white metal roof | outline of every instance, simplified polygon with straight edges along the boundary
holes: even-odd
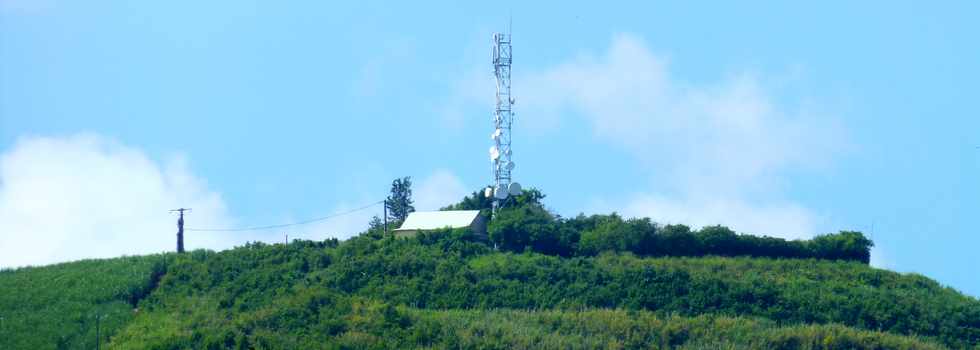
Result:
[[[462,228],[470,226],[481,212],[477,210],[460,210],[458,211],[433,211],[411,212],[402,225],[398,230],[430,230],[444,228]]]

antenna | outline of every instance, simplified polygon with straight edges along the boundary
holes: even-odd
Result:
[[[493,185],[485,190],[485,196],[493,199],[493,211],[495,212],[509,196],[519,194],[521,189],[519,184],[511,182],[511,174],[516,164],[512,161],[512,135],[513,115],[512,106],[515,101],[511,94],[511,69],[512,57],[511,34],[512,18],[508,27],[508,33],[494,33],[492,37],[491,57],[496,83],[495,110],[493,116],[494,130],[490,137],[494,144],[489,150],[493,180]]]
[[[189,212],[192,210],[189,208],[179,208],[177,209],[170,210],[170,212],[179,212],[179,218],[177,224],[178,228],[177,237],[177,253],[184,253],[183,235],[184,229],[184,219],[183,219],[185,211]]]

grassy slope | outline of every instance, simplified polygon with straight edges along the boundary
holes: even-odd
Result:
[[[0,271],[0,349],[22,349],[91,348],[95,346],[96,330],[96,315],[101,315],[100,330],[104,342],[125,324],[134,318],[134,305],[153,289],[154,268],[158,275],[163,273],[162,256],[144,256],[99,260],[88,260],[42,267],[34,267]]]
[[[667,348],[710,349],[945,349],[942,345],[919,338],[872,331],[864,331],[839,325],[811,325],[779,326],[769,320],[705,315],[694,317],[660,316],[648,311],[596,309],[588,310],[426,310],[404,307],[395,308],[379,301],[366,299],[332,300],[324,307],[310,310],[307,299],[299,297],[269,308],[232,316],[229,322],[238,326],[219,331],[220,326],[189,310],[176,312],[187,317],[141,317],[114,339],[113,346],[120,349],[233,348],[241,346],[271,349],[403,348],[558,349],[586,349]],[[174,334],[163,329],[174,326],[187,331]],[[341,305],[344,312],[323,311]],[[216,308],[197,303],[209,312],[216,312]]]
[[[359,237],[339,245],[303,242],[287,245],[254,245],[219,253],[195,252],[181,256],[110,259],[0,272],[0,313],[17,316],[24,323],[13,328],[8,315],[2,329],[5,349],[52,348],[60,340],[69,348],[91,348],[94,330],[87,316],[100,307],[110,315],[106,325],[114,348],[192,348],[253,346],[271,348],[328,348],[345,344],[360,347],[408,346],[509,348],[514,347],[563,347],[567,345],[638,346],[684,345],[690,348],[909,348],[974,347],[980,340],[980,302],[918,275],[902,275],[857,264],[809,260],[783,260],[732,258],[638,258],[626,255],[565,259],[535,254],[508,254],[492,252],[480,245],[435,237],[409,240],[373,240]],[[152,270],[165,260],[168,264],[157,288],[144,299],[143,294],[153,283]],[[133,312],[130,302],[139,299],[139,312]]]

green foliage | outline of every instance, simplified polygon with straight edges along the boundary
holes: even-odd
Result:
[[[410,177],[395,179],[392,183],[390,194],[387,198],[385,204],[387,208],[389,219],[393,222],[400,222],[404,221],[408,214],[415,211],[413,204],[411,187],[412,183]]]
[[[980,344],[980,302],[922,277],[873,269],[861,263],[807,259],[713,258],[641,258],[628,253],[566,258],[526,252],[519,254],[495,252],[463,230],[440,230],[405,239],[360,236],[341,243],[297,241],[287,245],[254,244],[218,253],[199,251],[173,258],[154,292],[139,302],[140,313],[111,338],[113,348],[380,348],[433,347],[438,348],[601,347],[774,348],[834,349],[839,348],[911,348],[968,347]]]
[[[461,202],[439,209],[442,210],[480,210],[482,215],[486,218],[490,218],[490,211],[491,213],[493,199],[485,196],[483,190],[479,190],[463,198]],[[523,190],[521,195],[508,197],[503,203],[505,207],[511,208],[532,207],[542,207],[542,200],[546,197],[540,190],[533,188]]]
[[[102,344],[107,344],[109,337],[137,315],[136,305],[154,289],[157,281],[166,271],[164,255],[128,257],[104,260],[87,260],[41,267],[33,267],[0,271],[0,349],[87,349],[96,347],[96,317],[100,316],[99,325]]]
[[[940,349],[944,347],[924,339],[871,331],[863,331],[839,325],[779,326],[769,320],[705,315],[696,317],[661,316],[651,312],[627,310],[545,310],[541,311],[495,310],[430,310],[395,306],[376,300],[312,294],[304,289],[276,301],[267,311],[234,316],[234,321],[222,323],[190,322],[197,330],[173,337],[155,333],[152,319],[140,319],[130,328],[141,332],[127,332],[115,339],[114,347],[119,349],[218,348],[309,349],[389,349],[394,348],[489,349],[540,348],[544,349],[649,348],[667,349],[676,348],[827,349]],[[192,318],[215,309],[186,309],[179,310]]]
[[[522,206],[516,208],[498,211],[497,216],[490,222],[488,229],[491,240],[504,250],[520,252],[526,249],[552,255],[571,256],[574,252],[574,242],[578,240],[577,232],[561,227],[551,214],[539,206]]]
[[[660,226],[649,219],[624,219],[615,213],[608,215],[579,216],[567,219],[556,218],[538,205],[508,207],[500,210],[488,228],[491,239],[504,251],[522,252],[529,248],[533,251],[545,254],[567,256],[594,256],[603,252],[628,252],[642,256],[744,256],[778,258],[809,258],[858,261],[867,264],[870,259],[870,250],[874,244],[860,232],[844,231],[837,234],[820,235],[811,240],[788,241],[780,238],[740,235],[724,226],[709,226],[693,232],[687,226],[679,225]]]
[[[349,241],[294,241],[286,245],[254,243],[222,252],[196,251],[184,254],[80,262],[0,272],[0,349],[93,348],[95,338],[91,315],[106,314],[103,343],[118,349],[245,349],[530,348],[831,349],[927,349],[980,347],[980,302],[919,275],[894,273],[866,266],[871,242],[858,232],[842,232],[799,242],[740,234],[718,225],[694,231],[683,225],[660,226],[647,219],[624,219],[615,214],[559,218],[540,206],[541,193],[531,189],[497,214],[490,224],[491,238],[501,251],[490,248],[467,230],[438,230],[403,239],[383,235],[378,225]],[[456,209],[484,209],[485,202],[474,195]]]
[[[824,235],[816,237],[809,242],[814,255],[829,259],[833,259],[854,260],[869,263],[870,259],[870,248],[874,245],[871,241],[858,232],[848,231],[843,231],[839,234],[835,235]]]

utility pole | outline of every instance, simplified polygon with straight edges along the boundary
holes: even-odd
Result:
[[[184,212],[192,210],[189,208],[179,208],[177,209],[170,210],[170,212],[179,212],[179,218],[177,223],[178,227],[177,238],[177,253],[184,253],[184,243],[183,239],[184,227]]]
[[[101,343],[100,332],[100,325],[101,315],[97,314],[96,317],[96,349],[99,350],[100,348]]]
[[[384,212],[384,235],[387,236],[388,230],[388,223],[387,204],[387,200],[386,198],[383,202]]]

